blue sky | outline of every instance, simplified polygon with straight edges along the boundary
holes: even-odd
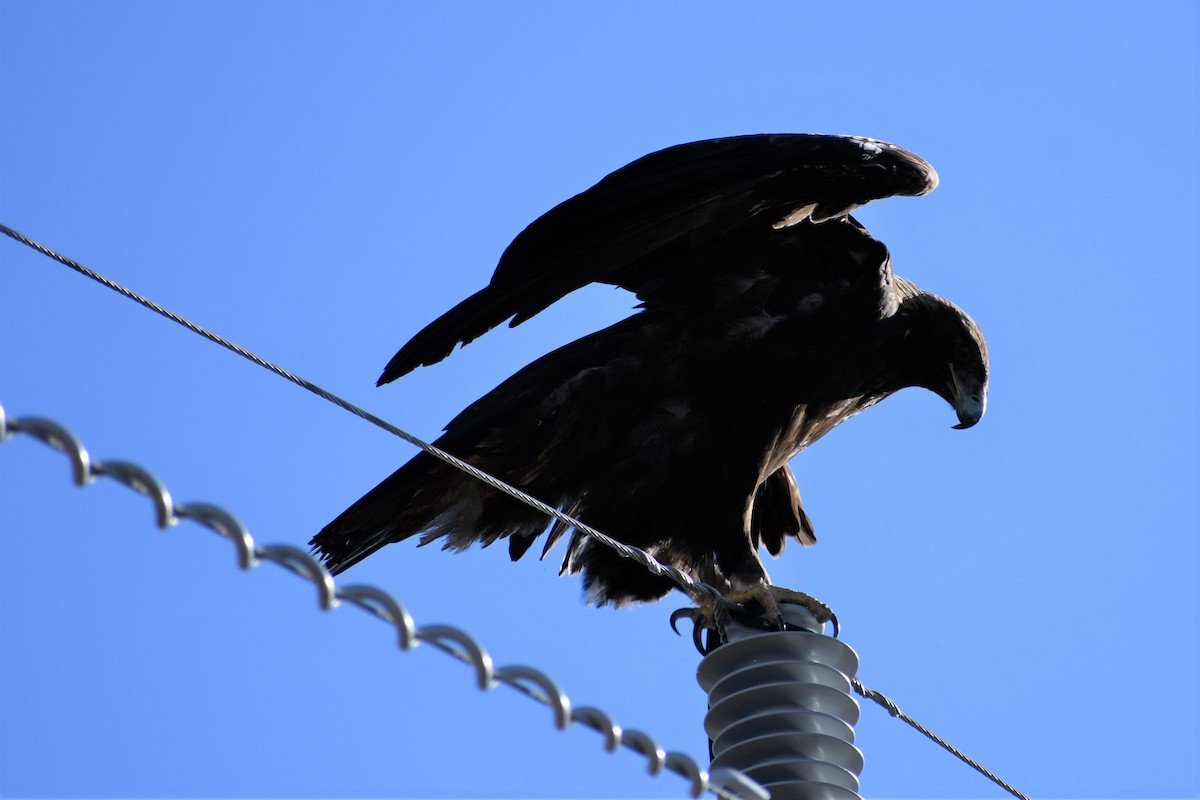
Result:
[[[517,330],[497,330],[441,364],[378,390],[373,381],[394,350],[432,318],[485,283],[506,243],[537,215],[632,159],[670,144],[721,135],[775,131],[854,132],[900,143],[934,163],[943,182],[932,196],[876,203],[858,216],[891,250],[898,273],[966,308],[987,332],[994,370],[988,416],[970,432],[951,431],[952,413],[929,393],[903,392],[836,431],[793,463],[821,544],[767,565],[777,583],[810,591],[836,607],[865,682],[1035,797],[1195,797],[1199,792],[1197,477],[1197,10],[1192,2],[956,4],[526,4],[1,2],[0,15],[0,220],[428,439],[465,405],[537,355],[630,313],[631,298],[610,288],[584,290]],[[607,754],[591,730],[553,731],[548,712],[506,689],[478,693],[467,669],[429,648],[398,654],[385,627],[351,607],[319,614],[310,588],[271,564],[240,573],[230,545],[190,523],[159,533],[147,502],[108,481],[76,490],[64,458],[22,436],[0,446],[0,788],[5,797],[685,797],[685,783],[673,775],[651,777],[632,753]],[[180,501],[210,501],[232,510],[261,542],[298,544],[412,454],[412,448],[12,242],[0,241],[0,402],[9,414],[46,416],[69,426],[99,459],[132,459],[156,473]],[[551,673],[571,696],[700,759],[705,752],[695,652],[666,626],[674,601],[622,612],[584,607],[576,579],[557,578],[557,559],[511,565],[501,547],[458,556],[397,544],[347,576],[394,592],[420,622],[458,624],[484,641],[500,664],[526,663]],[[865,797],[996,797],[999,791],[873,706],[858,725]]]

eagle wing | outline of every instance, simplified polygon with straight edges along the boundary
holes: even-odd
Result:
[[[613,284],[645,298],[687,288],[688,269],[675,267],[714,242],[766,236],[772,231],[837,219],[873,200],[895,195],[923,195],[937,186],[937,174],[927,162],[903,148],[868,138],[798,134],[763,134],[713,139],[675,146],[645,156],[610,174],[594,186],[554,207],[521,232],[503,254],[489,284],[423,329],[395,354],[379,378],[379,385],[447,357],[458,344],[466,344],[506,320],[518,325],[574,290],[594,282]]]

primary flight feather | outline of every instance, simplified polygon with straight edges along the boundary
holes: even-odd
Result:
[[[379,379],[380,385],[438,360],[505,321],[517,325],[577,288],[597,281],[629,289],[642,303],[630,318],[557,349],[519,371],[451,420],[437,446],[612,536],[731,594],[769,585],[759,546],[778,556],[787,538],[816,542],[788,461],[835,426],[899,389],[915,386],[937,393],[955,409],[960,429],[979,422],[986,405],[989,360],[982,332],[960,308],[893,274],[889,253],[849,213],[872,199],[929,193],[939,181],[930,164],[896,145],[860,137],[782,134],[723,138],[675,146],[638,159],[533,221],[506,249],[489,284],[422,330],[393,357]],[[544,533],[543,554],[568,531],[540,513],[421,452],[332,521],[310,541],[332,572],[341,572],[387,544],[416,536],[456,550],[505,538],[515,561]],[[615,604],[660,598],[674,586],[574,531],[567,544],[563,570],[582,573],[590,598]]]

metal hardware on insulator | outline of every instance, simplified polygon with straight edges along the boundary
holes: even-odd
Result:
[[[712,650],[698,665],[697,680],[710,697],[704,726],[711,740],[712,761],[710,770],[733,767],[769,789],[772,800],[861,800],[858,777],[863,769],[863,754],[852,744],[860,707],[851,695],[850,677],[857,671],[858,657],[849,646],[822,633],[823,627],[807,609],[792,604],[780,607],[789,630],[762,630],[731,620],[725,629],[727,642]]]

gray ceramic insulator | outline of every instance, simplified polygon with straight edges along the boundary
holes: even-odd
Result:
[[[859,658],[849,646],[822,633],[823,626],[803,607],[787,605],[781,607],[787,623],[802,630],[766,631],[731,622],[726,629],[727,642],[706,655],[698,667],[697,680],[709,696],[709,708],[704,725],[712,743],[712,769],[727,767],[742,771],[769,790],[773,800],[860,800],[858,779],[863,767],[863,755],[854,745],[854,725],[859,719],[859,706],[851,694],[850,677],[856,673]]]

